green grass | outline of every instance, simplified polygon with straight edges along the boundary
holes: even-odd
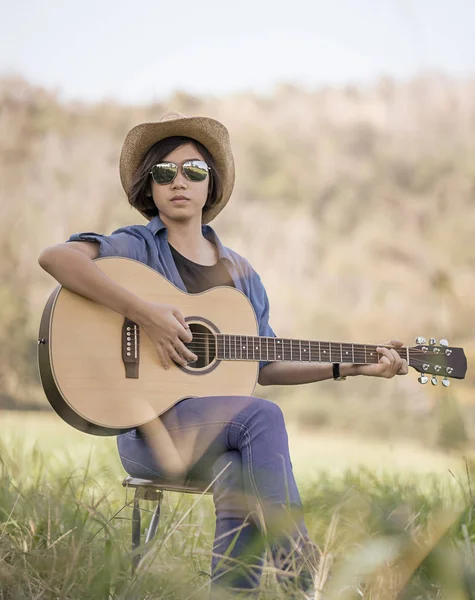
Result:
[[[0,440],[0,600],[33,599],[127,599],[131,598],[206,599],[214,524],[212,498],[166,493],[159,532],[148,559],[143,561],[134,578],[130,572],[130,549],[131,507],[123,508],[127,497],[120,483],[125,474],[117,456],[114,438],[98,438],[79,433],[50,413],[0,413],[2,432]],[[366,599],[393,598],[405,579],[412,575],[400,598],[428,598],[474,599],[475,591],[468,591],[473,583],[473,555],[475,528],[471,512],[470,466],[459,457],[430,452],[414,445],[397,446],[320,431],[304,433],[288,425],[294,468],[304,501],[307,525],[314,540],[324,549],[327,562],[333,562],[332,577],[326,584],[326,598],[354,598],[350,589],[338,596],[335,590],[359,581]],[[268,564],[264,574],[261,600],[282,600],[288,596],[276,585],[273,569]],[[147,528],[153,503],[144,503],[143,528]]]

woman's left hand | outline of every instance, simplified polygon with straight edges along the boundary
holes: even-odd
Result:
[[[404,375],[408,373],[408,365],[406,360],[400,357],[398,353],[393,348],[377,347],[376,350],[381,356],[378,364],[353,365],[356,375],[362,375],[378,377],[391,378],[397,375]],[[399,347],[403,346],[403,342],[396,340],[391,340],[387,345],[395,347]]]

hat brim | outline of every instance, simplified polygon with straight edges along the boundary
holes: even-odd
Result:
[[[130,130],[125,139],[120,158],[120,176],[122,185],[127,195],[128,195],[135,174],[148,150],[156,143],[166,138],[174,136],[185,136],[196,140],[205,146],[213,157],[222,182],[222,192],[215,205],[208,210],[203,210],[203,223],[207,223],[217,216],[227,203],[231,195],[234,186],[235,176],[234,162],[230,143],[229,134],[225,126],[217,120],[206,117],[188,117],[184,116],[167,120],[139,124]]]

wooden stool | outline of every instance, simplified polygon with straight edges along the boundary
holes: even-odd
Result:
[[[133,504],[132,525],[132,573],[136,569],[142,557],[140,553],[136,552],[141,544],[141,527],[140,500],[152,501],[157,503],[151,519],[150,526],[146,535],[145,543],[147,543],[155,537],[158,527],[160,516],[161,503],[163,498],[163,492],[167,491],[174,492],[194,494],[210,494],[209,484],[205,484],[201,485],[195,482],[189,485],[175,485],[157,480],[151,480],[136,478],[128,476],[121,484],[126,488],[135,488]]]

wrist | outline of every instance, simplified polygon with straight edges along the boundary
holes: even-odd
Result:
[[[148,320],[149,303],[146,301],[138,297],[134,297],[129,302],[126,307],[126,311],[125,316],[129,319],[135,323],[140,326],[145,326]]]
[[[359,369],[359,365],[355,364],[341,363],[340,366],[340,373],[342,377],[348,377],[355,376],[360,374]]]

